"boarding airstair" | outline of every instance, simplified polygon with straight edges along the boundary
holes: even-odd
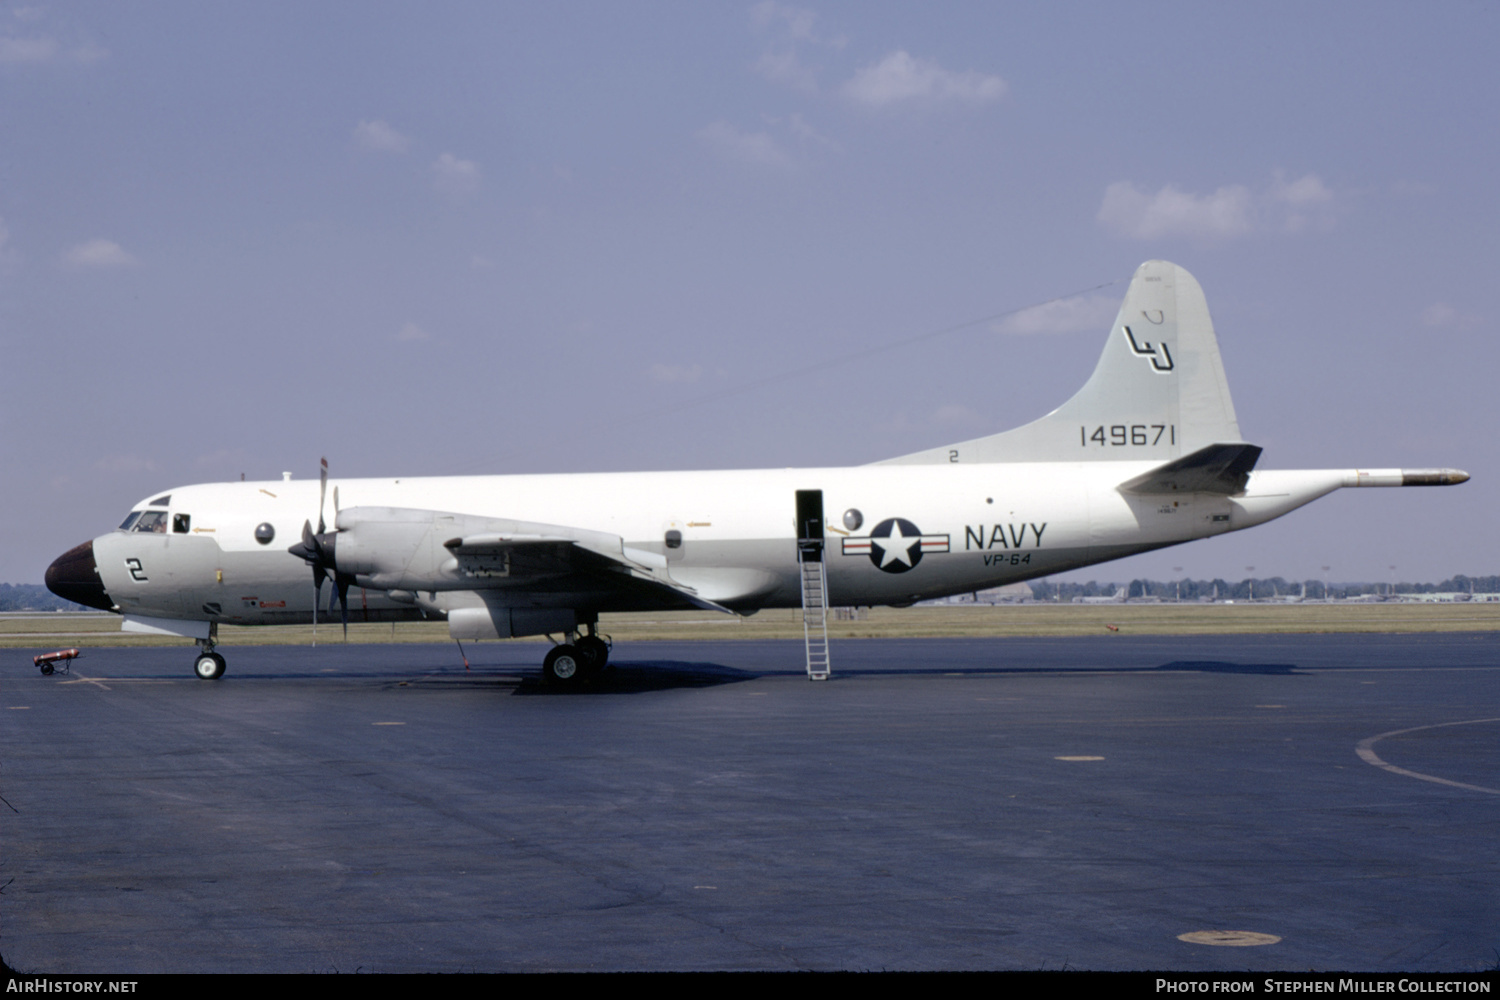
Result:
[[[829,679],[831,673],[827,631],[827,592],[824,529],[821,490],[798,490],[797,495],[797,549],[800,572],[807,673],[810,680],[820,681]]]
[[[825,564],[821,550],[815,555],[801,553],[802,616],[804,627],[807,672],[810,680],[827,680],[830,675],[830,662],[827,631],[827,595],[825,579]]]

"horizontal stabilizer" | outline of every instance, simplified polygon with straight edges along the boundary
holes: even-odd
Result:
[[[1202,493],[1232,495],[1243,493],[1250,474],[1262,451],[1261,447],[1245,443],[1221,443],[1209,445],[1183,457],[1167,463],[1120,484],[1118,488],[1121,492],[1133,494]]]

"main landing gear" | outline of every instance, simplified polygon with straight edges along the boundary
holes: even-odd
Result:
[[[589,634],[584,637],[572,632],[567,635],[568,642],[555,646],[544,659],[542,674],[544,682],[561,687],[578,687],[604,670],[607,665],[611,646],[607,640],[597,635],[593,624],[587,624]]]
[[[204,680],[219,680],[223,675],[226,668],[226,660],[222,655],[214,651],[214,640],[212,635],[207,639],[198,641],[202,649],[195,660],[194,671],[197,677]]]

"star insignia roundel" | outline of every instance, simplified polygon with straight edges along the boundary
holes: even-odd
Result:
[[[922,534],[915,524],[903,518],[890,518],[880,522],[871,530],[870,537],[871,546],[870,557],[875,566],[885,572],[902,573],[914,568],[922,559]]]
[[[876,524],[869,535],[844,537],[840,545],[844,556],[868,556],[874,566],[885,573],[904,573],[916,567],[925,553],[947,553],[950,549],[949,534],[924,535],[914,523],[903,518],[888,518]]]

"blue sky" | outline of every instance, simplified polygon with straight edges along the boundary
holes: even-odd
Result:
[[[1244,435],[1264,447],[1263,468],[1461,466],[1475,479],[1452,490],[1344,491],[1254,531],[1083,571],[1080,578],[1276,575],[1376,581],[1497,572],[1494,423],[1499,11],[1494,4],[575,4],[133,3],[0,4],[0,341],[6,378],[1,580],[36,582],[53,556],[114,525],[138,498],[193,481],[315,475],[320,455],[342,476],[807,466],[863,463],[1015,426],[1054,408],[1088,377],[1130,274],[1142,259],[1169,258],[1193,271],[1207,291]],[[1088,289],[1083,296],[1017,317],[970,323]]]

